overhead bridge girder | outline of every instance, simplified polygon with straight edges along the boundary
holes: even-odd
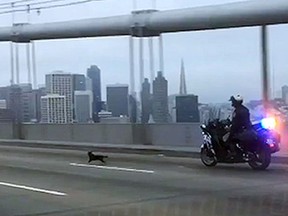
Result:
[[[213,29],[267,25],[288,23],[288,0],[282,0],[264,1],[262,0],[254,0],[250,1],[210,6],[161,11],[149,10],[132,12],[132,14],[127,15],[98,18],[51,23],[35,24],[23,24],[0,28],[0,41],[28,42],[32,40],[62,39],[69,38],[94,37],[115,36],[133,35],[137,37],[148,36],[157,36],[162,33],[205,30]]]
[[[158,36],[162,33],[160,31],[153,29],[149,29],[149,27],[147,27],[147,23],[149,23],[149,18],[151,17],[152,13],[158,12],[158,10],[137,10],[139,11],[134,11],[132,12],[132,16],[130,30],[131,31],[130,34],[135,37],[147,37]]]

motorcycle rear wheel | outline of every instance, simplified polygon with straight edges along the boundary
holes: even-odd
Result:
[[[255,155],[258,156],[254,159],[249,161],[248,163],[251,168],[255,170],[265,170],[270,165],[271,161],[271,153],[269,148],[268,147],[264,147]]]
[[[207,148],[206,149],[205,147],[201,149],[201,155],[200,153],[201,160],[204,165],[208,167],[212,167],[216,166],[217,162],[217,160],[216,156],[212,155],[214,156],[209,156],[209,152]]]

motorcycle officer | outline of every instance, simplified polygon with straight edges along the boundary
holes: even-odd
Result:
[[[252,124],[250,120],[250,113],[248,108],[243,105],[243,98],[241,95],[231,96],[230,100],[232,105],[235,109],[232,115],[232,124],[230,130],[230,134],[227,142],[229,146],[230,152],[229,152],[227,158],[232,158],[237,155],[236,154],[236,145],[239,140],[240,137],[247,136],[245,135],[250,133],[244,133],[252,130]]]

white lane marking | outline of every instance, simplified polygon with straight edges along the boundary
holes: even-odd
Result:
[[[31,191],[36,192],[44,193],[52,195],[61,196],[65,196],[68,194],[60,192],[48,190],[37,188],[21,185],[14,184],[5,182],[0,182],[0,185],[14,188],[22,189]]]
[[[74,163],[70,163],[71,166],[83,167],[94,168],[104,169],[111,170],[125,171],[130,172],[134,172],[145,173],[152,174],[156,172],[152,170],[144,170],[129,168],[114,167],[106,166],[93,165],[83,164]]]

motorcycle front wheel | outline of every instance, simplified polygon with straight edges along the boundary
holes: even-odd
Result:
[[[201,155],[200,153],[201,160],[204,165],[208,167],[211,167],[216,166],[217,162],[217,157],[216,159],[215,155],[210,155],[214,153],[208,152],[210,151],[206,148],[204,147],[202,148],[201,149]]]
[[[264,147],[255,154],[255,158],[250,160],[248,163],[252,169],[257,170],[264,170],[270,165],[271,161],[271,153],[269,148],[268,147]]]

